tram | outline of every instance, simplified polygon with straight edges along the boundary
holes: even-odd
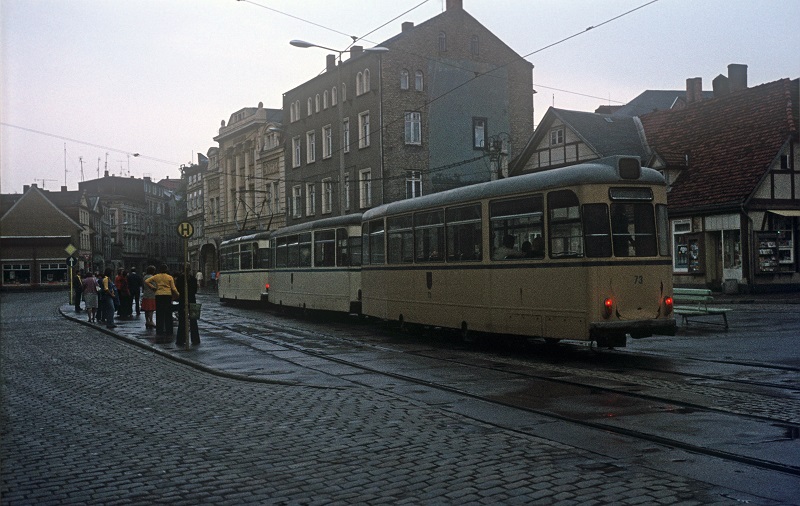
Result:
[[[271,239],[271,247],[274,252],[274,262],[270,275],[271,291],[269,300],[271,304],[305,309],[354,313],[361,313],[360,269],[361,261],[361,214],[355,214],[333,217],[287,227],[273,232]]]
[[[219,252],[219,260],[220,270],[217,277],[217,284],[218,294],[221,301],[254,301],[267,302],[269,294],[269,270],[272,260],[272,255],[270,249],[270,232],[261,232],[228,240],[221,242]]]
[[[625,346],[627,334],[637,338],[658,334],[675,334],[675,320],[672,311],[672,283],[665,180],[658,171],[640,166],[639,158],[619,156],[577,165],[488,182],[379,206],[362,215],[362,264],[361,268],[362,314],[407,323],[459,329],[464,333],[473,332],[541,337],[551,342],[563,339],[594,341],[600,346]]]

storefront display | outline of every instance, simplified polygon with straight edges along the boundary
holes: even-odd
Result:
[[[792,231],[777,231],[773,232],[756,232],[757,259],[757,273],[766,273],[793,272],[794,268],[793,242]]]

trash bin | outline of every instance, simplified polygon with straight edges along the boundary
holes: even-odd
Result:
[[[199,319],[201,314],[201,310],[202,304],[198,303],[189,303],[189,318],[192,319]]]

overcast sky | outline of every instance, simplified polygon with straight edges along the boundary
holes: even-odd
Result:
[[[112,174],[180,178],[179,166],[197,160],[197,153],[207,153],[222,121],[243,107],[282,107],[282,93],[317,75],[324,68],[326,51],[291,47],[288,40],[302,39],[333,48],[347,48],[352,36],[365,37],[358,43],[368,48],[399,33],[403,20],[419,24],[444,11],[444,0],[102,0],[0,0],[0,35],[2,39],[2,111],[0,192],[15,193],[31,182],[55,191],[65,183],[73,191],[81,180],[81,156],[84,180],[93,179],[107,167]],[[715,76],[726,73],[729,62],[747,64],[749,86],[800,75],[800,0],[548,0],[462,0],[465,10],[534,65],[534,120],[537,124],[549,106],[592,112],[598,105],[625,103],[646,89],[684,89],[687,77],[701,77],[706,91]],[[567,41],[546,47],[578,33]]]

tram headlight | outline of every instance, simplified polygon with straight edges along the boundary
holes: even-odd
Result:
[[[613,305],[613,300],[610,298],[606,298],[603,303],[603,316],[606,320],[607,319],[612,315]]]
[[[668,296],[664,298],[665,312],[666,315],[670,315],[672,313],[673,309],[674,301],[672,297]]]

